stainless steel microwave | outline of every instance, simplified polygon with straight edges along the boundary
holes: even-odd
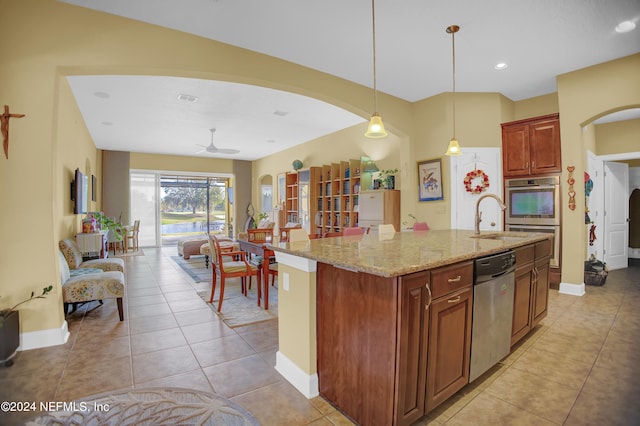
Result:
[[[505,219],[505,224],[542,225],[552,225],[556,226],[560,224],[560,188],[558,176],[550,176],[552,177],[511,179],[505,182],[505,202],[506,206]]]

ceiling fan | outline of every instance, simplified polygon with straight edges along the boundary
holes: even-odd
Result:
[[[217,148],[213,143],[213,135],[216,131],[216,128],[211,128],[211,142],[208,146],[199,144],[196,145],[206,148],[196,152],[198,154],[204,152],[212,153],[229,154],[236,154],[241,151],[237,149],[231,149]]]

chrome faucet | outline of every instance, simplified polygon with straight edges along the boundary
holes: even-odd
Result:
[[[474,235],[480,235],[480,223],[482,220],[482,212],[479,211],[479,206],[481,201],[487,197],[494,198],[498,202],[500,206],[503,211],[506,209],[506,205],[504,203],[497,195],[493,194],[484,194],[477,200],[475,214],[475,226]]]

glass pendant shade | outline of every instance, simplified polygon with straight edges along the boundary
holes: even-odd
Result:
[[[377,113],[374,113],[371,117],[365,136],[369,138],[382,138],[387,136],[381,116]]]
[[[462,153],[457,139],[453,138],[449,143],[448,148],[445,154],[446,155],[450,156],[454,156],[461,155]]]

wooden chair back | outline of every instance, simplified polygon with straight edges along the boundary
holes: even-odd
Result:
[[[269,242],[270,243],[273,239],[273,228],[258,228],[256,229],[251,229],[247,230],[247,241],[257,243],[265,243]]]
[[[290,240],[290,234],[292,230],[297,229],[301,229],[301,225],[297,224],[299,225],[297,225],[293,227],[289,227],[281,228],[280,231],[280,242],[289,242]]]
[[[343,236],[343,232],[328,232],[324,234],[324,238],[329,238]]]

